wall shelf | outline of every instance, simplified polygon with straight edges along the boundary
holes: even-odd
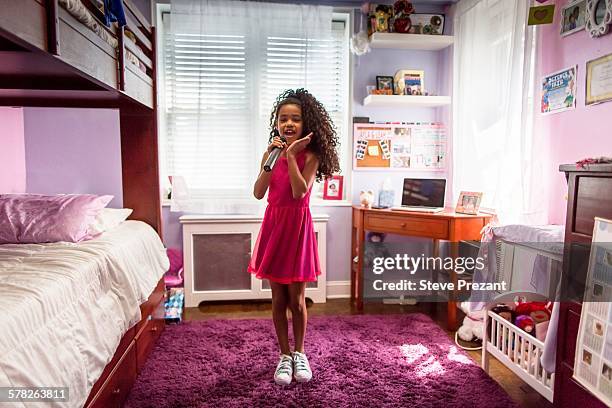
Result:
[[[444,35],[405,34],[399,33],[391,33],[375,32],[370,38],[370,48],[388,48],[403,49],[426,50],[436,51],[446,48],[453,44],[454,40],[454,36]]]
[[[401,95],[368,95],[363,102],[363,106],[378,107],[437,107],[450,105],[451,101],[451,96],[423,96]]]

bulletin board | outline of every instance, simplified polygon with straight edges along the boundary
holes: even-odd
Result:
[[[447,139],[446,130],[443,124],[437,123],[380,124],[365,124],[359,123],[354,125],[354,144],[353,157],[355,170],[380,169],[390,170],[394,169],[403,170],[409,169],[418,170],[440,171],[446,169]]]

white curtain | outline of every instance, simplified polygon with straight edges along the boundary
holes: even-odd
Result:
[[[171,33],[169,51],[165,61],[166,83],[165,99],[167,139],[168,171],[173,177],[172,210],[203,213],[254,213],[261,209],[262,203],[253,198],[252,187],[259,170],[261,156],[267,144],[269,132],[268,121],[274,97],[289,86],[307,87],[317,81],[322,61],[320,55],[322,45],[331,40],[332,7],[243,1],[172,0],[169,29]]]
[[[540,179],[544,173],[542,156],[545,152],[540,139],[533,133],[536,48],[534,28],[527,26],[529,0],[462,0],[456,5],[454,22],[455,32],[453,99],[453,192],[456,200],[461,190],[484,192],[482,206],[495,209],[501,223],[543,224],[548,221],[545,183]]]

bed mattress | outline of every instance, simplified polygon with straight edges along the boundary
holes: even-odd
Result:
[[[139,221],[126,221],[116,228],[92,240],[76,244],[68,243],[0,245],[0,328],[0,386],[70,387],[69,401],[55,406],[83,406],[92,387],[113,355],[123,334],[141,318],[139,305],[145,302],[170,264],[158,234],[148,225]],[[13,406],[25,406],[20,403]]]

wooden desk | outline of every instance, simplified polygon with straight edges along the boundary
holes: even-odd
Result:
[[[489,222],[491,215],[487,214],[469,215],[455,213],[453,209],[448,208],[439,213],[423,213],[384,209],[367,209],[363,207],[353,206],[352,215],[351,254],[351,302],[355,304],[359,311],[363,311],[363,267],[362,262],[365,237],[365,231],[388,233],[427,238],[434,240],[434,256],[438,256],[440,240],[450,241],[452,257],[457,257],[459,240],[480,240],[482,228]],[[449,329],[453,330],[457,329],[457,312],[456,301],[451,297],[447,305],[447,322]],[[456,274],[452,270],[451,279],[456,285],[457,279]],[[357,256],[357,262],[353,261]]]

